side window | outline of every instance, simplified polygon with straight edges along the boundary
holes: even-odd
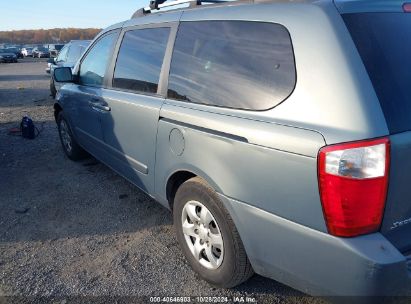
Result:
[[[66,61],[68,50],[69,50],[69,46],[65,46],[59,53],[59,54],[56,60],[57,62],[61,62]]]
[[[288,32],[284,26],[272,23],[241,21],[201,21],[197,22],[181,22],[174,47],[169,79],[168,98],[197,103],[231,108],[251,110],[266,110],[277,105],[287,98],[293,90],[296,82],[296,76],[293,51],[290,37]]]
[[[157,93],[158,84],[164,57],[170,32],[170,28],[151,28],[149,29],[132,30],[125,33],[118,56],[113,79],[113,87],[139,92],[152,93]]]
[[[85,85],[102,86],[103,84],[105,73],[108,66],[111,53],[116,40],[117,35],[116,33],[112,33],[107,35],[102,38],[95,44],[82,62],[80,67],[79,80],[80,84]]]

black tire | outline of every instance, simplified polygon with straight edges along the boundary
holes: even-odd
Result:
[[[194,177],[182,184],[177,191],[174,201],[173,212],[174,223],[176,230],[178,241],[187,260],[191,267],[202,278],[214,286],[225,288],[230,288],[238,285],[249,279],[254,273],[245,251],[244,247],[238,232],[230,215],[223,205],[216,192],[202,179],[198,177]],[[216,269],[209,269],[205,267],[195,258],[190,249],[184,236],[182,218],[184,206],[191,201],[199,202],[207,208],[214,218],[223,239],[224,254],[221,265]]]
[[[51,95],[53,98],[54,100],[56,97],[57,91],[55,85],[53,77],[53,75],[50,80],[50,89]]]
[[[64,151],[68,158],[74,161],[82,160],[88,156],[87,152],[82,148],[78,144],[74,138],[72,134],[71,129],[69,125],[64,116],[62,110],[58,115],[57,119],[57,123],[60,140]],[[68,146],[67,142],[68,138],[70,141],[70,146]]]

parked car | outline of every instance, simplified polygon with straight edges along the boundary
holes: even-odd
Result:
[[[10,53],[14,53],[17,57],[18,58],[23,58],[23,54],[21,53],[21,49],[16,47],[10,47],[5,49]]]
[[[57,58],[53,59],[51,58],[48,63],[48,67],[46,68],[46,72],[51,74],[50,87],[51,95],[55,98],[57,91],[61,85],[55,83],[53,75],[55,67],[68,67],[73,68],[76,63],[91,42],[91,40],[72,40],[62,48]]]
[[[57,57],[62,48],[66,45],[63,44],[50,44],[48,50],[49,48],[50,56],[53,57]]]
[[[400,1],[290,1],[230,2],[150,14],[145,10],[138,11],[131,20],[110,27],[98,35],[74,69],[63,67],[54,69],[55,80],[66,84],[60,89],[54,106],[57,125],[64,152],[72,160],[82,159],[88,152],[126,178],[172,211],[177,238],[189,264],[202,278],[218,287],[233,287],[247,280],[254,272],[274,279],[310,294],[331,296],[406,295],[411,294],[411,186],[411,108],[409,82],[411,78],[411,6]]]
[[[7,49],[0,49],[0,63],[17,63],[18,61],[16,54],[12,52]]]
[[[35,47],[32,51],[32,57],[35,58],[35,57],[40,58],[50,58],[50,53],[48,49],[44,47]]]
[[[33,56],[32,54],[33,48],[31,47],[24,47],[26,48],[22,48],[21,52],[23,56],[24,57],[28,57],[28,56],[32,57]]]

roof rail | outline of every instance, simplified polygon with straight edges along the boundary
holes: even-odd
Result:
[[[133,14],[132,18],[135,18],[143,16],[148,14],[155,10],[160,10],[160,9],[179,5],[189,3],[190,7],[194,7],[202,5],[204,3],[220,3],[229,2],[226,0],[179,0],[171,1],[167,3],[164,3],[168,1],[166,0],[150,0],[150,3],[148,7],[142,8],[138,10]]]

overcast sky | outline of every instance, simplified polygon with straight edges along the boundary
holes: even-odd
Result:
[[[112,24],[129,19],[136,10],[144,6],[148,6],[149,0],[62,0],[64,1],[48,0],[33,1],[25,0],[18,0],[16,1],[1,1],[0,10],[0,31],[18,30],[25,29],[42,29],[75,27],[78,28],[104,28]]]

